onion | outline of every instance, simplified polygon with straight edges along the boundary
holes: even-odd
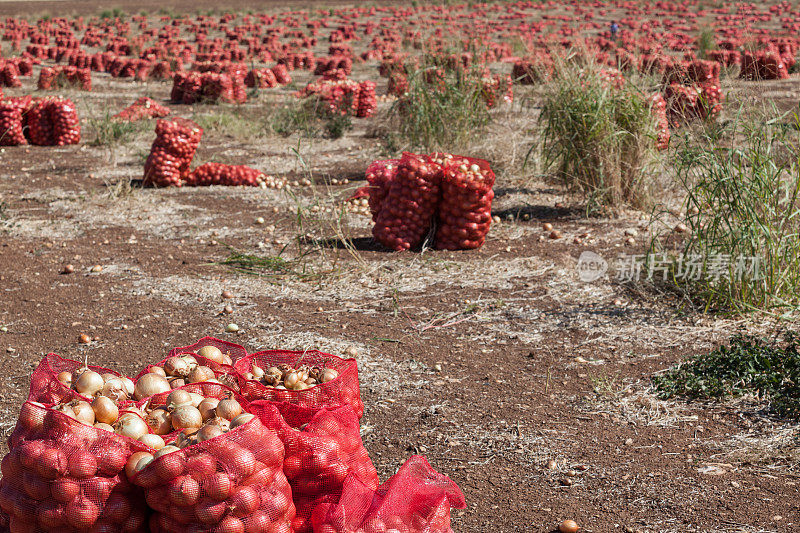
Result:
[[[125,413],[120,416],[117,422],[115,432],[118,434],[137,440],[143,435],[149,433],[148,426],[146,422],[143,419],[136,415],[131,413]]]
[[[110,425],[106,423],[97,423],[93,426],[97,429],[99,429],[110,432],[114,432],[114,428]]]
[[[244,413],[231,420],[230,427],[232,429],[245,424],[249,422],[255,418],[255,416],[249,413]]]
[[[199,364],[197,360],[193,355],[187,354],[183,354],[179,357],[185,361],[189,368],[191,370],[197,366]]]
[[[214,346],[208,345],[201,348],[197,351],[197,355],[218,363],[222,364],[224,360],[223,354],[220,349]]]
[[[251,369],[252,378],[257,380],[262,378],[265,374],[264,370],[260,367],[253,363]]]
[[[60,412],[73,419],[75,419],[76,418],[75,413],[72,408],[68,405],[64,404],[56,406],[53,409],[56,411]]]
[[[95,421],[95,414],[93,408],[88,402],[82,401],[77,401],[70,404],[75,416],[75,419],[87,425],[94,425]]]
[[[32,431],[38,430],[43,424],[46,413],[45,407],[43,404],[36,402],[29,401],[24,403],[20,411],[18,422],[25,428]]]
[[[198,482],[190,476],[186,475],[182,475],[174,479],[170,482],[168,490],[170,502],[175,505],[183,507],[195,505],[200,497],[200,486]]]
[[[91,407],[93,410],[96,421],[106,424],[113,424],[119,418],[119,409],[112,399],[106,396],[99,396],[93,400]]]
[[[213,424],[207,424],[200,429],[197,433],[197,441],[201,442],[212,439],[225,433],[225,430],[221,426]]]
[[[50,484],[50,489],[53,499],[61,503],[67,503],[73,500],[80,492],[80,484],[76,481],[69,478],[58,478]]]
[[[230,504],[233,516],[244,517],[250,515],[258,509],[260,505],[260,494],[256,489],[246,486],[239,486],[233,493],[231,497]]]
[[[131,478],[142,469],[145,465],[142,466],[142,468],[137,468],[140,461],[145,458],[149,458],[152,462],[154,456],[150,453],[143,451],[132,453],[125,466],[125,471],[128,478]]]
[[[289,389],[293,389],[300,380],[300,377],[297,372],[291,372],[285,377],[284,382],[285,386]]]
[[[182,387],[187,384],[186,383],[185,379],[181,378],[177,378],[173,377],[174,378],[168,378],[169,383],[171,388],[174,389]]]
[[[210,498],[216,500],[224,500],[228,498],[233,488],[233,483],[227,474],[219,472],[202,479],[202,491]]]
[[[224,418],[228,420],[232,420],[241,414],[243,410],[239,402],[232,398],[228,398],[220,401],[218,404],[215,412],[217,416]]]
[[[149,368],[149,373],[151,373],[162,376],[162,377],[166,377],[166,373],[164,369],[161,367],[157,366],[153,366]]]
[[[66,519],[63,506],[52,500],[47,500],[46,497],[37,499],[41,501],[36,510],[36,521],[48,531],[56,531],[63,528]]]
[[[45,447],[36,465],[36,469],[41,476],[46,479],[55,479],[65,474],[68,468],[68,463],[66,455],[62,450],[55,448],[51,448]]]
[[[172,424],[170,418],[170,413],[164,408],[158,408],[149,413],[146,418],[146,421],[148,425],[156,435],[166,435],[172,431]]]
[[[108,372],[101,374],[102,379],[103,379],[105,383],[112,379],[117,379],[120,377],[115,374]]]
[[[197,428],[187,428],[182,431],[176,435],[175,441],[175,445],[181,448],[190,445],[194,444],[197,442],[196,438]]]
[[[215,378],[214,372],[211,368],[204,366],[196,366],[189,374],[185,380],[189,383],[194,383],[203,382]]]
[[[201,427],[203,423],[202,417],[199,410],[194,407],[185,405],[175,408],[170,414],[170,418],[174,429],[197,428]]]
[[[90,451],[82,449],[77,449],[69,456],[68,461],[69,474],[74,477],[79,479],[92,477],[97,474],[98,467],[96,458]]]
[[[125,401],[128,397],[122,380],[116,377],[113,378],[106,381],[101,391],[101,394],[117,402]]]
[[[186,377],[190,372],[189,363],[184,359],[174,355],[166,360],[163,367],[166,374],[172,376]]]
[[[169,453],[176,452],[181,449],[176,446],[168,445],[169,446],[165,446],[159,450],[154,454],[153,455],[153,459],[158,459],[158,458],[168,454]]]
[[[325,383],[332,380],[337,378],[339,374],[336,370],[328,368],[322,371],[319,377],[318,381],[321,383]]]
[[[28,471],[24,471],[22,475],[22,488],[27,495],[35,500],[42,500],[47,499],[50,495],[49,483],[37,475],[36,473]]]
[[[170,386],[166,378],[154,373],[147,373],[140,378],[136,383],[134,389],[134,398],[140,400],[161,393],[166,392],[171,390]]]
[[[215,417],[215,409],[220,402],[221,401],[215,398],[205,398],[197,407],[201,414],[204,422],[211,418]]]
[[[138,440],[144,444],[156,450],[162,449],[166,445],[162,437],[156,434],[146,434],[141,436]]]
[[[191,405],[196,408],[205,398],[205,397],[200,394],[194,392],[190,392],[191,398],[192,396],[192,401]]]
[[[221,427],[226,433],[230,428],[230,421],[224,418],[220,417],[213,417],[206,422],[206,425],[213,425]]]
[[[71,387],[73,378],[72,373],[67,371],[62,371],[56,376],[58,381],[62,384],[67,387]]]
[[[227,503],[224,501],[220,501],[204,498],[198,504],[195,508],[195,515],[200,522],[206,524],[218,524],[221,519],[227,510]],[[226,531],[221,529],[220,529],[220,531]]]
[[[65,511],[67,522],[75,528],[81,531],[88,531],[97,520],[100,510],[91,500],[85,497],[78,497],[66,505]]]
[[[180,406],[191,405],[193,399],[189,392],[185,390],[180,389],[174,390],[167,396],[166,403],[168,409],[172,409],[176,408]]]
[[[104,381],[101,375],[91,370],[87,370],[81,374],[74,382],[75,391],[88,396],[93,396],[102,389],[104,385]]]
[[[223,518],[218,524],[215,528],[215,530],[223,531],[226,533],[245,533],[245,527],[243,521],[230,515]]]
[[[133,381],[129,378],[125,377],[121,377],[122,385],[123,383],[123,388],[125,392],[128,397],[133,397],[134,393],[135,386]]]

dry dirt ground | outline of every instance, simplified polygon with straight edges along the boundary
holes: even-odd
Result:
[[[251,98],[243,114],[231,106],[170,106],[178,114],[210,123],[195,161],[243,162],[277,176],[312,182],[286,191],[234,188],[145,190],[136,186],[152,137],[152,122],[122,146],[18,147],[0,150],[0,317],[3,370],[0,380],[0,428],[7,435],[26,392],[30,370],[47,351],[132,373],[176,347],[210,334],[241,344],[251,351],[264,347],[313,348],[340,355],[351,346],[357,351],[364,403],[363,440],[383,480],[412,453],[421,453],[462,487],[469,507],[453,512],[456,532],[552,531],[561,520],[571,518],[592,532],[800,531],[800,479],[795,428],[736,405],[706,405],[659,401],[649,391],[650,375],[689,354],[707,351],[736,331],[763,327],[753,319],[728,320],[692,314],[664,295],[622,287],[607,277],[591,284],[579,281],[575,264],[582,250],[592,250],[609,259],[643,250],[647,217],[635,212],[615,220],[581,217],[580,209],[551,185],[529,177],[523,186],[499,176],[494,211],[505,219],[493,228],[483,249],[470,252],[387,253],[371,243],[368,216],[334,212],[361,181],[368,162],[382,156],[380,144],[358,120],[354,130],[340,140],[288,138],[248,131],[265,109],[285,97],[292,87]],[[87,142],[94,138],[90,121],[116,111],[142,94],[166,101],[170,85],[116,80],[95,72],[92,93],[66,92],[78,103]],[[288,259],[287,270],[255,276],[219,264],[234,251]],[[498,123],[512,134],[526,117],[512,110],[498,110]],[[542,223],[551,222],[564,236],[556,241],[546,238]],[[794,77],[780,88],[796,96],[800,80]],[[29,78],[12,94],[32,92],[36,81]],[[97,338],[88,346],[77,343],[81,332]],[[624,243],[632,228],[639,232],[635,246]],[[229,321],[241,326],[238,334],[223,333]],[[227,302],[234,306],[231,316],[220,313]],[[222,290],[232,291],[234,299],[222,301]],[[74,274],[61,273],[67,263],[75,266]],[[341,243],[342,236],[352,237],[353,248]],[[307,80],[297,73],[297,88]]]

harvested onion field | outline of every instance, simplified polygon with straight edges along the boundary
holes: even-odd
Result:
[[[800,77],[796,73],[800,3],[729,4],[706,2],[535,2],[439,5],[372,3],[280,6],[273,3],[149,2],[109,7],[93,1],[0,2],[0,354],[0,455],[9,454],[0,483],[0,531],[446,532],[448,511],[454,532],[571,531],[569,519],[586,532],[780,532],[800,530],[800,360],[789,333],[774,345],[737,344],[736,333],[768,338],[795,325],[800,283],[797,204]],[[360,457],[343,467],[373,492],[415,454],[453,481],[424,495],[421,480],[392,488],[396,506],[344,526],[341,517],[354,512],[321,474],[259,455],[238,479],[234,467],[221,468],[238,488],[217,498],[188,465],[163,486],[145,481],[150,463],[114,470],[126,498],[144,486],[141,525],[112,520],[108,494],[89,496],[102,465],[82,476],[74,501],[55,492],[79,460],[63,452],[21,458],[20,408],[30,399],[51,407],[104,391],[77,385],[81,363],[112,369],[133,380],[150,365],[204,397],[285,400],[316,412],[346,405],[335,417]],[[260,420],[233,424],[240,411],[210,415],[226,432],[208,429],[205,441],[158,387],[118,397],[163,410],[178,455],[247,429],[253,449],[276,448],[313,431],[268,406],[245,408]],[[744,363],[723,378],[682,374],[673,366],[685,359],[717,353],[719,345],[733,347],[705,371],[735,367],[734,357],[786,362],[779,378]],[[211,374],[198,378],[182,361],[163,364],[170,351],[207,336],[217,337],[232,360],[206,362]],[[318,351],[356,362],[356,386],[333,386],[352,378],[337,357],[269,373],[278,360],[243,357],[264,350]],[[46,394],[29,396],[33,372],[48,352],[76,362],[62,392],[55,372]],[[259,467],[282,488],[244,490]],[[151,506],[161,497],[189,513],[184,523]],[[738,261],[763,262],[767,278],[748,278]],[[709,280],[686,281],[690,261],[699,257]],[[150,423],[141,446],[161,445]],[[652,253],[663,263],[631,263]],[[423,510],[403,509],[402,501],[419,503]],[[123,432],[114,415],[110,436]],[[322,401],[313,391],[336,390]]]

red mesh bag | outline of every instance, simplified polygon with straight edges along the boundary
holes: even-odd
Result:
[[[211,369],[220,383],[232,389],[238,390],[239,382],[240,378],[234,368],[230,365],[219,363],[189,351],[180,353],[190,355],[196,359],[199,365],[207,367]],[[171,354],[157,363],[153,364],[148,364],[134,379],[134,383],[140,379],[144,375],[150,372],[153,366],[163,367],[165,362],[173,356]],[[187,387],[193,384],[186,384]]]
[[[286,66],[278,64],[271,68],[272,72],[276,79],[277,83],[281,85],[285,85],[291,83],[292,79],[290,75]]]
[[[380,160],[372,162],[366,172],[366,179],[369,185],[368,189],[369,195],[369,204],[372,215],[373,221],[377,220],[377,217],[381,210],[384,200],[387,196],[398,169],[400,160],[398,159]]]
[[[370,489],[375,490],[379,483],[377,473],[362,442],[358,418],[349,405],[334,408],[313,409],[281,402],[259,401],[249,403],[248,411],[258,416],[267,427],[275,429],[285,446],[284,471],[291,486],[293,499],[297,512],[293,525],[293,533],[306,533],[311,531],[310,516],[314,507],[325,497],[337,500],[341,494],[344,481],[351,473]]]
[[[441,200],[439,207],[435,246],[439,249],[453,250],[474,249],[482,246],[491,224],[491,207],[494,196],[492,187],[496,178],[487,161],[460,156],[452,156],[448,154],[432,154],[433,160],[442,165]]]
[[[398,72],[393,72],[389,75],[388,86],[388,94],[400,97],[407,93],[410,87],[407,75],[405,73],[397,71]]]
[[[40,99],[34,100],[32,106],[26,115],[26,122],[30,143],[34,145],[47,146],[60,146],[80,143],[80,124],[75,104],[70,100],[58,97],[47,97]]]
[[[401,156],[397,173],[385,198],[373,228],[373,234],[376,240],[385,246],[397,251],[409,249],[420,245],[430,229],[439,199],[441,175],[441,167],[433,162],[426,156],[406,152]]]
[[[129,121],[136,121],[147,118],[162,118],[169,115],[172,112],[167,108],[159,104],[155,101],[147,97],[141,97],[132,104],[121,111],[113,118]]]
[[[152,453],[152,449],[132,439],[82,424],[62,413],[33,402],[26,402],[22,407],[17,425],[10,439],[10,451],[2,460],[2,478],[0,482],[0,507],[8,515],[10,531],[51,532],[67,533],[92,531],[145,532],[147,508],[141,490],[131,484],[126,477],[124,468],[129,455],[141,451]]]
[[[656,141],[656,148],[659,150],[664,150],[668,148],[670,138],[669,121],[667,115],[667,106],[666,101],[660,93],[657,93],[651,97],[651,113],[655,116],[658,126]]]
[[[390,532],[395,533],[452,533],[450,522],[450,508],[466,508],[464,496],[456,484],[445,475],[437,473],[423,456],[411,456],[396,474],[374,491],[352,474],[346,479],[339,503],[320,503],[313,511],[311,519],[314,533],[343,533],[347,532],[368,533]]]
[[[364,81],[359,84],[357,108],[356,117],[360,118],[364,118],[372,116],[377,108],[377,100],[375,92],[376,84],[371,81]]]
[[[156,138],[152,145],[150,153],[144,167],[144,184],[158,186],[181,186],[189,174],[190,165],[203,133],[203,129],[190,120],[181,118],[159,119],[156,126]]]
[[[13,146],[27,144],[23,129],[23,110],[27,107],[20,102],[10,98],[3,100],[0,94],[0,146]]]
[[[178,355],[184,353],[196,354],[202,348],[206,346],[213,346],[219,349],[224,354],[230,356],[234,363],[247,355],[246,349],[242,346],[238,344],[208,336],[206,336],[194,343],[183,347],[178,347],[171,349],[168,356]]]
[[[185,185],[190,186],[207,186],[214,185],[237,186],[259,186],[264,183],[265,175],[263,172],[243,165],[230,165],[212,162],[209,162],[199,166],[187,177]]]
[[[250,354],[236,362],[234,367],[243,379],[240,385],[240,392],[249,403],[260,399],[286,402],[308,408],[332,407],[349,404],[359,418],[363,415],[363,405],[360,395],[357,364],[354,358],[345,359],[315,350],[301,351],[270,350]],[[332,368],[340,374],[333,380],[302,390],[289,390],[269,387],[258,381],[245,379],[245,374],[250,373],[254,362],[263,369],[284,363],[294,367],[305,365]]]
[[[276,77],[272,70],[268,68],[262,68],[249,71],[244,81],[247,86],[261,89],[272,88],[276,87],[278,84]]]
[[[20,74],[18,68],[14,62],[6,61],[0,70],[0,81],[2,81],[2,85],[9,87],[21,87],[22,83],[19,79]]]
[[[91,402],[93,398],[83,396],[61,383],[57,378],[59,373],[65,371],[73,373],[80,368],[84,368],[84,363],[77,361],[63,358],[53,353],[48,353],[40,362],[31,374],[28,400],[45,404],[49,404],[76,399],[80,399]],[[102,375],[108,373],[123,377],[120,373],[110,369],[98,366],[88,365],[89,369]]]
[[[155,533],[226,532],[290,533],[290,525],[295,516],[290,487],[282,468],[284,453],[283,445],[274,430],[267,429],[257,417],[247,423],[219,436],[162,456],[155,460],[133,478],[133,483],[144,488],[146,500],[154,512],[150,520],[150,531]]]

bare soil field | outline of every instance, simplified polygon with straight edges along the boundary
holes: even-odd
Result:
[[[539,108],[515,104],[493,108],[490,132],[474,154],[489,160],[501,153],[492,214],[499,217],[480,250],[392,252],[373,242],[369,215],[341,208],[363,181],[369,163],[390,156],[375,131],[393,102],[381,98],[375,118],[353,120],[354,128],[338,138],[275,135],[266,125],[276,109],[315,77],[298,69],[290,86],[257,92],[244,105],[169,104],[171,83],[114,78],[95,71],[92,91],[58,90],[77,104],[84,140],[75,147],[0,147],[0,347],[4,370],[0,379],[0,430],[8,437],[27,393],[29,375],[43,355],[50,352],[135,375],[146,363],[161,360],[169,349],[211,334],[249,349],[315,349],[339,355],[356,353],[365,408],[361,437],[383,481],[411,454],[424,454],[437,470],[450,476],[464,492],[468,508],[451,513],[455,532],[554,531],[562,520],[573,519],[587,532],[723,532],[800,531],[800,481],[797,425],[740,402],[707,403],[657,398],[650,377],[689,355],[707,352],[737,332],[769,332],[776,324],[760,317],[721,317],[693,311],[671,293],[617,283],[610,275],[589,283],[578,277],[577,258],[588,249],[611,262],[619,255],[645,252],[650,214],[631,209],[614,218],[584,216],[584,202],[534,171],[511,175],[526,151]],[[149,121],[118,145],[93,145],[97,124],[145,94],[206,129],[194,165],[209,161],[245,164],[289,181],[289,191],[242,187],[142,188],[142,167],[152,142],[155,121]],[[0,16],[91,14],[114,7],[104,2],[0,2]],[[727,78],[724,89],[742,101],[766,91],[781,108],[796,108],[800,79],[796,76],[762,85]],[[250,273],[223,263],[235,252],[285,260],[281,268]],[[130,11],[166,9],[188,13],[224,7],[208,0],[165,2],[141,1]],[[354,65],[353,79],[376,79],[378,95],[386,94],[386,80],[376,76],[376,60]],[[224,3],[234,12],[283,10],[276,2],[233,2]],[[36,93],[37,67],[20,88],[3,88],[11,96]],[[516,86],[516,102],[537,96],[536,88]],[[301,10],[323,3],[292,2]],[[240,326],[237,333],[224,332],[231,321]],[[89,344],[78,343],[81,333],[93,338]],[[615,14],[598,17],[604,26]],[[321,55],[330,43],[320,38]],[[552,239],[548,223],[561,234]],[[363,51],[368,38],[353,47]]]

